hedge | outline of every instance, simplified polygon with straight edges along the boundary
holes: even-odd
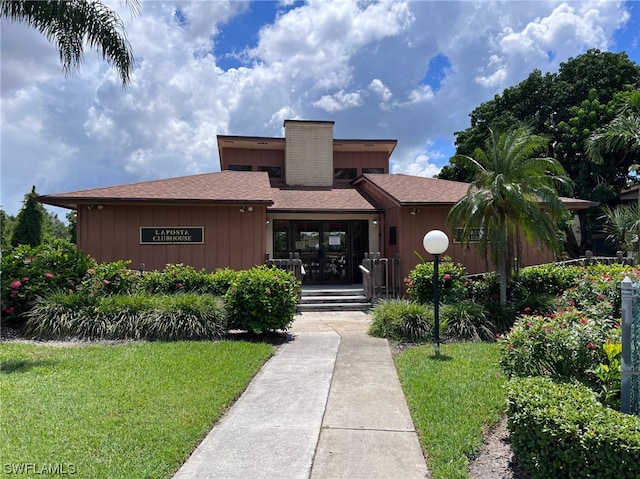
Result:
[[[547,479],[552,477],[573,478],[596,478],[635,479],[640,477],[640,418],[618,412],[600,404],[591,390],[581,384],[557,383],[546,377],[513,378],[507,385],[508,405],[508,425],[514,450],[533,479]]]

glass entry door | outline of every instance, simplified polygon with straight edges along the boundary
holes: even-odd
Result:
[[[304,282],[308,284],[345,284],[351,281],[348,265],[349,252],[348,245],[348,229],[349,223],[345,221],[294,221],[293,226],[293,250],[298,253],[305,270]]]
[[[362,275],[359,268],[368,246],[368,222],[364,220],[316,220],[312,221],[298,220],[273,220],[273,250],[274,258],[291,258],[295,252],[303,262],[305,273],[303,280],[304,284],[350,284],[362,282]]]

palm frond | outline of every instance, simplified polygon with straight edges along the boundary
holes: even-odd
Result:
[[[99,1],[77,0],[52,0],[18,1],[3,0],[0,4],[0,16],[32,26],[44,35],[58,49],[63,71],[66,76],[73,69],[78,69],[83,60],[83,47],[85,43],[100,54],[110,64],[116,69],[125,87],[130,81],[130,75],[134,67],[134,56],[127,38],[123,23],[117,13],[113,11]],[[139,11],[139,0],[132,0],[128,2],[134,15]]]

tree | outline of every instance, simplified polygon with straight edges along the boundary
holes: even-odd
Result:
[[[489,124],[503,131],[515,124],[530,125],[534,134],[549,136],[546,155],[557,159],[574,182],[577,197],[605,203],[616,197],[627,184],[629,166],[640,161],[640,155],[635,151],[626,156],[620,154],[607,156],[601,163],[593,161],[586,153],[589,136],[598,129],[605,126],[614,118],[616,109],[616,94],[640,87],[640,66],[631,61],[625,53],[610,53],[593,49],[560,65],[559,72],[543,74],[537,70],[531,73],[527,79],[473,110],[470,128],[456,133],[456,154],[438,177],[452,180],[471,181],[474,172],[460,158],[483,146]],[[578,213],[581,237],[575,238],[571,229],[566,229],[568,254],[577,256],[592,248],[591,239],[596,227],[597,213],[586,210]]]
[[[70,237],[68,225],[61,221],[55,213],[47,211],[45,213],[43,225],[43,237],[45,242],[55,239],[59,239],[69,241]]]
[[[640,154],[640,90],[633,90],[620,93],[613,99],[617,106],[616,116],[605,126],[594,131],[587,141],[587,153],[596,163],[603,163],[605,155],[621,154],[622,163],[632,154],[636,160]],[[637,164],[631,165],[633,170],[637,170]]]
[[[134,64],[134,57],[122,22],[119,16],[98,0],[37,0],[33,1],[17,0],[2,0],[0,4],[0,16],[16,22],[25,23],[35,28],[47,37],[58,49],[64,73],[68,74],[72,68],[78,69],[83,59],[83,47],[85,43],[103,56],[101,57],[116,69],[124,87],[129,83]],[[127,0],[133,15],[139,11],[139,0]]]
[[[603,214],[601,218],[604,222],[603,227],[603,232],[607,234],[606,240],[611,243],[616,247],[626,252],[637,250],[640,222],[640,206],[631,204],[629,205],[623,205],[613,208],[606,206],[603,207]]]
[[[638,163],[640,156],[640,91],[634,90],[620,93],[613,99],[617,106],[616,116],[605,126],[594,131],[587,141],[587,153],[594,163],[601,165],[605,164],[604,158],[606,155],[609,165],[612,157],[625,166],[637,177]],[[617,235],[627,251],[635,250],[640,255],[640,243],[637,239],[640,228],[640,221],[636,221],[639,205],[634,207],[622,207],[615,210],[604,210],[604,217],[607,221],[604,227],[611,229],[620,224],[620,219],[626,219],[622,226],[628,230],[620,229],[609,237]],[[624,241],[628,236],[635,234],[635,241]]]
[[[11,246],[11,238],[13,234],[15,227],[16,220],[15,216],[11,215],[7,215],[5,211],[0,209],[0,219],[1,243],[1,247],[2,251],[4,251]]]
[[[15,228],[11,240],[12,246],[27,245],[34,247],[40,245],[43,240],[43,224],[46,213],[43,206],[36,200],[37,196],[35,186],[33,186],[31,192],[26,194],[24,198],[23,205],[17,216]]]
[[[76,244],[77,240],[77,211],[70,211],[66,216],[68,223],[67,229],[70,240],[72,244]]]
[[[461,241],[468,245],[472,240],[477,242],[481,254],[488,255],[497,267],[500,278],[500,301],[503,306],[507,304],[507,284],[514,267],[514,257],[517,253],[521,231],[529,242],[536,242],[558,252],[561,245],[561,237],[556,220],[566,213],[566,208],[558,196],[558,190],[571,191],[571,183],[559,162],[552,158],[537,156],[547,149],[548,139],[543,136],[532,134],[530,128],[520,127],[505,133],[498,133],[489,127],[484,149],[477,148],[471,156],[459,155],[456,160],[475,173],[467,194],[452,207],[448,217],[449,225],[460,232]]]

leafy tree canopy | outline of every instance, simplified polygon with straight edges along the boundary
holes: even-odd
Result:
[[[615,198],[629,183],[629,167],[640,162],[640,150],[610,152],[600,161],[595,161],[587,153],[588,142],[593,133],[609,124],[616,117],[623,95],[640,89],[640,66],[629,59],[626,53],[611,53],[593,49],[560,65],[558,73],[543,73],[536,69],[520,84],[506,89],[499,95],[477,107],[470,113],[471,127],[456,133],[456,154],[442,170],[438,178],[469,182],[473,181],[473,172],[460,157],[472,154],[478,148],[482,148],[489,125],[504,131],[516,125],[525,125],[535,134],[544,135],[549,138],[545,155],[558,160],[574,183],[576,197],[602,202]],[[575,255],[591,246],[594,217],[588,213],[580,212],[581,239],[568,238],[570,254]]]

